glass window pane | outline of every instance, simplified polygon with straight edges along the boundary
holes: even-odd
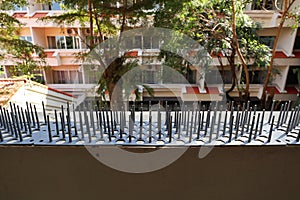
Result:
[[[134,44],[133,48],[140,48],[141,50],[141,46],[142,40],[141,42],[142,38],[141,36],[135,36],[134,39]]]
[[[151,37],[149,36],[144,36],[143,39],[143,48],[146,49],[151,49]]]
[[[153,37],[152,40],[152,48],[155,49],[159,49],[159,38],[157,37]]]
[[[51,49],[57,49],[56,43],[56,39],[55,36],[48,36],[47,38],[48,44],[48,48]]]
[[[66,48],[65,37],[63,36],[56,36],[56,41],[58,50],[59,49],[65,49]]]
[[[66,38],[66,45],[67,49],[73,49],[74,45],[73,44],[73,37],[69,36],[64,37]]]

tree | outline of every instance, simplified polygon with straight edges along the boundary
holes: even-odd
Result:
[[[139,1],[125,0],[121,1],[113,0],[105,0],[101,1],[91,0],[64,0],[64,4],[68,11],[60,15],[44,18],[44,20],[53,20],[59,24],[81,22],[84,28],[86,22],[89,24],[90,35],[89,44],[88,42],[89,51],[81,54],[81,59],[85,60],[87,56],[90,52],[107,38],[117,36],[121,41],[122,34],[126,30],[131,29],[136,27],[148,25],[148,17],[152,12],[144,12],[153,8],[154,4],[154,0],[143,0]],[[102,53],[106,56],[98,56],[99,60],[99,66],[103,72],[98,84],[98,92],[100,95],[104,95],[104,91],[109,91],[109,98],[112,99],[113,91],[121,89],[119,88],[114,88],[123,75],[129,70],[137,66],[135,61],[130,61],[126,55],[122,55],[118,57],[111,62],[109,62],[113,56],[108,53]],[[102,51],[110,51],[114,47],[110,46],[109,48],[103,48]],[[120,91],[115,93],[121,95],[123,91]],[[113,52],[119,52],[119,49],[114,49]],[[116,21],[112,23],[112,18],[116,19]],[[119,46],[115,44],[114,48],[115,48],[119,48]],[[106,63],[110,65],[106,68]],[[111,105],[114,102],[110,101]]]
[[[3,50],[0,54],[0,58],[5,59],[9,59],[13,61],[14,65],[11,69],[12,76],[17,76],[22,75],[28,78],[34,77],[34,71],[42,66],[45,66],[45,54],[42,47],[35,45],[30,42],[21,39],[18,35],[20,29],[22,25],[19,21],[5,12],[3,10],[9,10],[14,8],[14,6],[26,6],[28,1],[22,0],[13,0],[11,1],[3,1],[0,5],[1,10],[0,13],[0,48]]]
[[[298,25],[300,21],[299,11],[299,7],[293,7],[296,1],[297,0],[284,0],[283,2],[283,6],[282,10],[276,6],[277,11],[281,13],[279,24],[277,29],[275,38],[273,46],[271,59],[268,68],[267,75],[264,82],[263,91],[261,99],[262,106],[265,107],[267,102],[266,101],[266,95],[267,87],[269,83],[270,79],[274,66],[274,62],[276,54],[276,52],[280,36],[283,28],[287,20],[289,19],[294,22],[293,23],[289,22],[292,24],[292,28],[298,28]]]
[[[221,58],[221,54],[225,55],[231,69],[232,77],[232,87],[225,93],[229,96],[230,92],[238,85],[241,87],[237,72],[241,64],[237,62],[237,57],[239,58],[246,78],[246,88],[243,89],[244,95],[241,95],[241,99],[246,100],[249,96],[249,83],[250,85],[248,68],[253,67],[264,67],[268,63],[270,54],[269,53],[270,49],[265,45],[260,42],[256,32],[259,27],[259,25],[253,22],[244,12],[245,6],[248,2],[241,0],[231,0],[219,1],[221,0],[205,1],[192,0],[184,2],[177,7],[177,5],[168,3],[161,6],[157,13],[155,25],[158,26],[166,26],[169,28],[175,29],[188,35],[199,42],[210,54],[215,56],[218,58],[221,68],[225,68]],[[159,21],[162,17],[159,16],[163,16],[169,20],[168,23]]]

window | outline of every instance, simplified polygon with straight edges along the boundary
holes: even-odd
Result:
[[[43,4],[42,6],[43,10],[61,10],[61,6],[59,5],[62,5],[58,2],[52,1],[53,2]]]
[[[286,85],[298,85],[298,72],[300,68],[300,66],[292,66],[294,67],[290,67],[288,73],[287,78]]]
[[[251,84],[263,84],[266,76],[266,71],[262,70],[249,70],[250,85]]]
[[[20,39],[23,40],[27,41],[32,43],[32,37],[30,36],[20,36]]]
[[[143,83],[153,84],[157,83],[157,79],[156,77],[157,71],[143,70]]]
[[[135,36],[134,39],[133,44],[133,48],[137,48],[141,49],[142,47],[142,36],[138,35],[140,36]]]
[[[147,36],[143,36],[143,48],[146,49],[159,49],[159,39],[156,37]]]
[[[54,71],[53,72],[53,83],[56,84],[68,84],[83,83],[82,78],[82,73],[77,70],[69,70],[63,71],[56,70]]]
[[[208,84],[222,84],[223,82],[222,78],[221,73],[219,70],[215,70],[211,69],[213,70],[207,70],[205,74],[205,82]],[[226,72],[225,69],[224,72]]]
[[[47,38],[48,44],[48,48],[51,49],[80,49],[80,41],[79,37],[73,36],[48,36]]]
[[[232,74],[231,70],[219,70],[220,75],[218,76],[221,76],[222,79],[224,84],[231,84],[232,82]]]
[[[149,36],[143,36],[143,48],[146,49],[151,49],[151,37]]]
[[[294,50],[300,50],[300,36],[296,36],[294,46]]]
[[[253,1],[252,2],[252,10],[281,10],[283,7],[283,0],[276,0],[278,1],[270,0],[255,0]]]
[[[130,50],[131,49],[133,48],[133,42],[132,38],[126,38],[124,39],[125,47],[125,48]]]
[[[268,46],[272,49],[274,44],[275,36],[260,36],[260,41],[264,44]]]
[[[133,37],[128,37],[124,39],[125,48],[128,49],[159,49],[159,38],[154,36],[149,36],[145,35],[141,36],[142,35],[137,35],[132,38]]]

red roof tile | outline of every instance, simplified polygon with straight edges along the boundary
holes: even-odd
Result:
[[[286,54],[280,51],[279,51],[275,53],[275,58],[288,58],[288,56],[286,56]]]
[[[298,94],[299,93],[297,89],[294,87],[286,87],[285,90],[286,90],[288,94]]]
[[[212,94],[219,94],[220,93],[218,88],[216,87],[206,87],[206,89],[207,93]]]
[[[274,90],[274,94],[280,94],[280,93],[275,86],[270,86],[268,87],[267,88],[267,93],[270,94],[271,94],[272,90]]]
[[[39,18],[44,17],[49,13],[36,13],[31,17],[34,18]]]
[[[300,52],[293,52],[293,53],[295,56],[295,58],[300,58]]]
[[[186,87],[186,93],[191,94],[200,94],[199,88],[195,86],[193,87]]]
[[[131,52],[127,52],[126,51],[125,56],[133,57],[137,57],[138,55],[138,51],[129,51]]]
[[[14,13],[12,16],[12,17],[17,18],[24,18],[27,12],[16,12],[18,13]]]
[[[50,52],[45,52],[46,55],[48,59],[49,58],[53,57],[54,51]]]

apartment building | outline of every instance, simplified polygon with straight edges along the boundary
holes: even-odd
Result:
[[[71,93],[82,98],[95,96],[94,90],[97,85],[98,78],[91,68],[84,65],[81,60],[76,58],[76,54],[87,51],[88,38],[90,31],[87,25],[76,24],[60,26],[52,22],[41,22],[42,17],[54,15],[64,12],[59,3],[53,2],[49,4],[30,4],[30,6],[25,8],[17,8],[9,13],[24,24],[19,37],[41,46],[45,48],[47,64],[49,67],[42,72],[45,83],[51,87],[59,90]],[[180,98],[183,100],[200,100],[204,101],[215,100],[222,100],[223,87],[222,82],[217,77],[206,80],[206,87],[201,86],[199,79],[199,73],[193,68],[189,69],[187,78],[190,84],[171,84],[159,81],[159,73],[162,63],[157,58],[160,46],[159,41],[154,38],[145,38],[147,36],[135,35],[129,43],[132,48],[130,54],[135,56],[141,60],[141,64],[143,71],[141,75],[142,82],[150,85],[155,90],[155,98],[160,99],[165,99]],[[274,90],[276,100],[295,100],[300,90],[296,71],[300,66],[300,29],[292,29],[287,22],[280,36],[279,43],[276,54],[275,65],[280,74],[273,78],[269,88]],[[266,1],[266,5],[263,7],[256,6],[255,2],[247,6],[246,14],[247,14],[263,26],[258,35],[272,48],[281,13],[275,10],[281,6],[280,1],[276,1],[276,5],[271,1]],[[250,87],[250,97],[259,99],[261,97],[264,78],[266,72],[258,68],[250,71],[251,84]],[[229,68],[225,67],[223,72],[226,78],[222,81],[225,83],[225,89],[230,87],[230,73]],[[10,76],[9,69],[12,64],[9,60],[5,60],[0,63],[4,67],[6,77]],[[213,57],[212,65],[217,69],[219,64],[218,59]],[[215,69],[207,72],[212,77],[217,73]],[[237,89],[232,92],[232,96],[238,96],[238,91]],[[149,100],[149,94],[144,91],[144,98]],[[300,0],[298,0],[294,6],[300,5]],[[222,57],[224,63],[226,66],[226,59]]]

